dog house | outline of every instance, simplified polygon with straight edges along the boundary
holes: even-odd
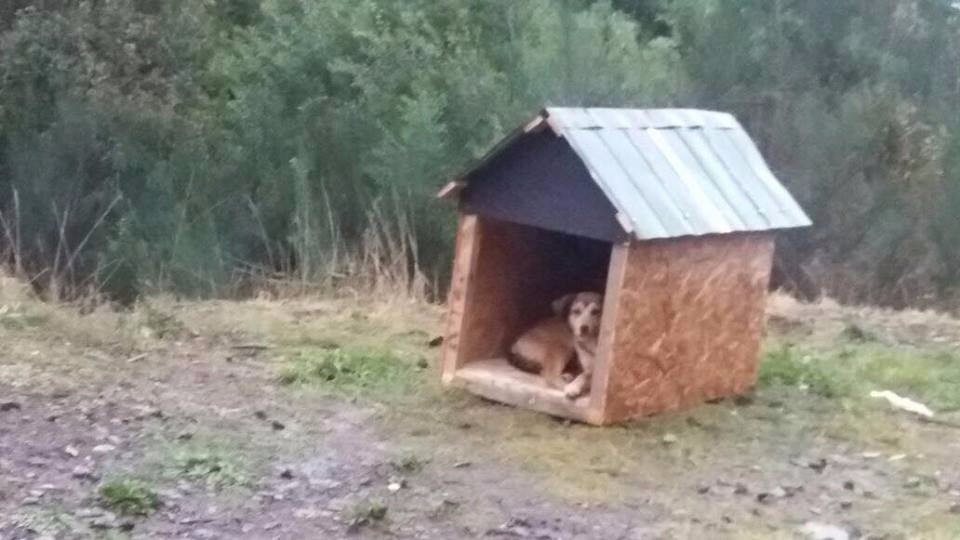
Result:
[[[497,144],[483,159],[441,190],[437,197],[458,200],[459,219],[442,358],[442,381],[492,400],[593,424],[606,424],[658,413],[741,392],[754,385],[776,230],[810,225],[810,220],[770,170],[752,141],[734,117],[724,113],[685,109],[653,110],[548,108]],[[514,339],[534,322],[550,314],[550,301],[566,293],[590,289],[605,295],[592,387],[588,394],[572,401],[534,375],[509,365],[505,355]]]

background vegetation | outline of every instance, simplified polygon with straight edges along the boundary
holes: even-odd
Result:
[[[960,293],[960,12],[946,0],[634,0],[604,1],[570,0],[356,0],[8,0],[0,6],[0,250],[6,265],[55,299],[101,290],[122,303],[157,289],[192,295],[243,294],[274,279],[314,286],[398,284],[417,295],[443,289],[452,233],[452,212],[430,199],[443,180],[542,104],[706,107],[733,111],[756,138],[773,166],[817,223],[814,230],[783,236],[777,268],[777,282],[809,295],[822,290],[848,301],[957,307]]]

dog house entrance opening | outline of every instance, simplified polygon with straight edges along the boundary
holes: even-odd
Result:
[[[587,407],[589,393],[585,392],[576,399],[566,397],[563,385],[551,384],[534,369],[521,370],[517,361],[511,361],[511,348],[527,331],[553,319],[555,331],[573,332],[565,313],[557,314],[558,301],[568,295],[583,292],[604,293],[612,246],[609,242],[486,218],[479,218],[476,261],[469,282],[460,335],[454,381],[485,397],[522,405],[534,405],[570,417],[570,410]],[[578,364],[574,358],[570,366],[573,371],[566,378],[577,375]],[[596,307],[603,309],[601,300]]]

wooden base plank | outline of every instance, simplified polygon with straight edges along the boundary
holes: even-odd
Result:
[[[575,400],[567,399],[561,390],[548,387],[539,376],[521,371],[510,365],[505,359],[499,358],[469,362],[455,372],[450,384],[491,400],[545,413],[554,416],[592,424],[598,424],[601,416],[591,409],[589,396],[583,396]]]

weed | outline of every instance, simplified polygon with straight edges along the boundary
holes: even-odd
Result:
[[[461,508],[461,503],[447,499],[444,499],[429,512],[429,517],[435,520],[441,520],[450,518],[458,512]]]
[[[139,311],[142,313],[143,319],[141,327],[143,332],[159,339],[169,338],[173,338],[187,334],[187,329],[185,325],[173,315],[165,312],[154,306],[145,302],[140,305]]]
[[[412,454],[408,454],[394,460],[390,464],[396,471],[409,474],[420,473],[428,461],[423,460]]]
[[[36,533],[41,536],[55,536],[66,533],[82,530],[83,526],[77,519],[63,509],[34,509],[25,511],[13,516],[11,523],[16,527]]]
[[[203,481],[212,487],[222,487],[243,484],[246,479],[236,459],[224,452],[213,449],[188,449],[175,454],[175,465],[177,474],[181,474],[191,479]]]
[[[808,389],[813,394],[827,398],[835,398],[846,394],[846,390],[842,380],[842,375],[837,371],[830,372],[824,365],[824,361],[809,356],[797,357],[795,350],[790,344],[783,344],[766,352],[760,365],[758,377],[758,383],[762,386],[769,386],[777,384]]]
[[[18,331],[41,326],[47,319],[45,315],[31,313],[18,304],[8,305],[10,304],[0,305],[0,327],[9,330]]]
[[[853,322],[846,324],[841,334],[842,338],[848,341],[860,343],[873,342],[878,341],[878,337],[872,332]]]
[[[103,505],[112,510],[125,515],[137,515],[146,516],[158,509],[161,503],[160,498],[150,486],[142,481],[131,478],[119,478],[104,482],[98,489],[98,494]]]
[[[364,501],[354,506],[350,513],[350,523],[348,531],[355,532],[364,527],[381,525],[386,518],[388,507],[379,501]]]
[[[281,383],[289,385],[298,384],[317,384],[349,391],[362,391],[401,392],[411,385],[416,375],[413,363],[394,354],[345,349],[316,350],[312,349],[296,353],[290,364],[281,370],[279,379]]]

